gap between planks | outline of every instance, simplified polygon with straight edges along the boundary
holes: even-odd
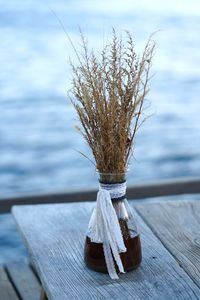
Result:
[[[18,262],[16,263],[8,263],[3,267],[0,268],[1,275],[0,280],[0,300],[40,300],[41,294],[41,286],[32,269],[27,263]]]
[[[195,200],[191,201],[170,201],[140,205],[141,204],[134,205],[134,207],[143,220],[144,220],[166,248],[176,260],[179,265],[190,277],[195,284],[200,288],[200,201]]]

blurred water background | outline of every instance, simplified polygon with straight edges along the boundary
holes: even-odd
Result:
[[[134,33],[137,51],[141,51],[148,37],[153,32],[160,30],[155,36],[157,47],[153,69],[155,75],[151,82],[151,88],[148,98],[152,106],[146,113],[153,114],[141,128],[136,140],[135,157],[130,167],[128,183],[144,182],[173,177],[200,176],[200,100],[200,4],[198,0],[183,1],[121,0],[100,1],[78,0],[73,1],[65,0],[50,1],[12,0],[6,1],[0,0],[0,135],[0,198],[43,193],[60,192],[92,188],[97,185],[94,167],[76,151],[80,150],[90,156],[89,150],[74,128],[78,120],[66,93],[70,88],[70,77],[69,56],[74,57],[73,50],[52,10],[57,14],[75,44],[78,48],[80,44],[78,27],[80,26],[87,37],[91,46],[98,50],[102,49],[103,39],[108,39],[113,25],[121,33],[127,29]],[[12,257],[19,252],[24,253],[19,242],[11,219],[4,215],[0,220],[0,262],[6,257]],[[16,249],[12,253],[9,249]]]

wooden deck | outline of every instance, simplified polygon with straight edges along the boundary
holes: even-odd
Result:
[[[84,300],[123,299],[168,300],[200,300],[200,249],[199,245],[200,221],[200,201],[188,200],[190,201],[166,201],[162,203],[143,203],[135,205],[135,201],[128,201],[132,206],[141,237],[143,258],[141,266],[137,270],[121,275],[119,280],[113,281],[108,275],[95,272],[86,268],[83,259],[85,233],[94,203],[78,203],[15,206],[12,211],[19,229],[23,236],[30,255],[31,260],[36,270],[48,299],[57,300],[79,299]]]
[[[194,226],[192,236],[189,229],[186,224],[194,222],[196,215],[196,208],[194,211],[195,215],[191,217],[189,213],[190,207],[184,206],[187,210],[181,216],[185,215],[185,218],[180,220],[177,215],[174,215],[178,208],[175,203],[170,206],[174,209],[169,212],[163,207],[164,204],[153,206],[149,204],[142,206],[138,203],[135,208],[139,214],[146,222],[153,232],[162,242],[168,251],[175,257],[178,262],[179,266],[185,270],[195,284],[200,288],[199,271],[200,273],[199,264],[200,247],[199,230],[199,222]],[[24,263],[10,263],[0,266],[0,300],[36,300],[45,299],[41,284],[36,274],[31,265]],[[181,179],[162,181],[154,183],[148,183],[144,185],[137,185],[128,188],[128,199],[137,199],[162,196],[185,194],[191,194],[200,193],[200,178],[187,178]],[[13,205],[47,203],[60,203],[86,201],[91,201],[96,199],[96,190],[65,194],[32,196],[20,198],[8,199],[0,199],[0,213],[8,213]],[[185,245],[182,245],[181,242],[185,243],[186,241],[182,233],[187,234],[187,242],[192,241],[186,254]],[[166,225],[164,221],[168,223],[172,222],[169,232],[169,237],[166,233]],[[184,230],[179,229],[176,223],[182,221]],[[156,226],[160,221],[162,226]],[[199,293],[196,299],[200,299],[200,294]],[[170,235],[173,231],[174,238]],[[133,202],[136,204],[140,201]],[[193,250],[191,251],[191,246]]]
[[[42,290],[41,285],[33,270],[31,266],[25,263],[19,262],[21,263],[9,263],[4,266],[0,266],[0,299],[3,300],[40,300],[42,296]]]

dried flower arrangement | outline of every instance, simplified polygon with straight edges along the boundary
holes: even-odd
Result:
[[[141,248],[140,239],[131,210],[126,198],[126,179],[125,175],[134,146],[136,132],[141,124],[141,117],[145,97],[148,91],[148,84],[150,77],[150,71],[155,45],[151,38],[147,42],[141,57],[136,54],[134,42],[131,34],[127,31],[125,39],[119,38],[114,29],[111,42],[106,44],[99,56],[95,54],[93,50],[89,51],[87,43],[81,32],[83,51],[81,57],[72,43],[78,59],[78,65],[72,64],[73,80],[72,79],[73,104],[78,114],[82,127],[78,128],[91,149],[96,163],[96,168],[100,174],[100,182],[97,197],[96,207],[93,212],[89,224],[85,244],[85,262],[88,267],[101,272],[108,272],[112,279],[118,279],[118,272],[122,273],[135,269],[141,262]]]
[[[134,146],[134,141],[137,130],[141,124],[139,121],[142,111],[145,98],[148,91],[148,84],[150,77],[150,69],[154,52],[155,44],[151,37],[147,43],[141,56],[136,54],[134,41],[130,32],[126,32],[126,36],[125,40],[117,36],[113,28],[112,42],[106,44],[99,57],[93,51],[89,52],[87,42],[81,32],[83,51],[81,56],[76,52],[78,59],[78,65],[72,64],[73,79],[72,84],[72,91],[75,98],[73,101],[74,106],[78,114],[82,127],[78,129],[82,134],[92,151],[96,164],[97,170],[102,173],[124,173],[127,169]]]

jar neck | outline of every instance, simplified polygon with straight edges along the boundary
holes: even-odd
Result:
[[[100,184],[120,184],[126,182],[127,173],[104,173],[98,172],[98,177]]]

